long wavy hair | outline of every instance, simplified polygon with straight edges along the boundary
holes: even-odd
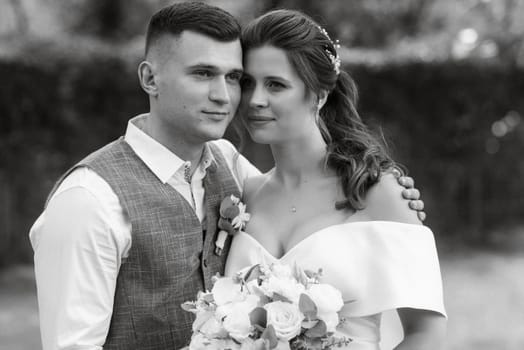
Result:
[[[369,188],[379,181],[382,172],[397,166],[388,154],[385,146],[378,137],[375,137],[361,119],[356,108],[358,96],[356,86],[350,75],[341,69],[337,72],[333,58],[337,56],[335,44],[318,24],[305,14],[294,10],[276,10],[267,13],[250,22],[243,30],[241,37],[244,52],[266,45],[270,45],[285,51],[290,62],[308,89],[308,93],[315,93],[318,97],[323,90],[329,93],[325,104],[320,111],[317,123],[327,147],[326,164],[336,172],[346,199],[335,204],[337,209],[362,209],[364,196]]]

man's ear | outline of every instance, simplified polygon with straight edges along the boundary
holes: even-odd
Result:
[[[156,83],[155,76],[155,68],[151,62],[147,61],[142,61],[138,67],[138,75],[140,84],[142,88],[146,93],[152,97],[156,97],[158,94],[158,87]]]

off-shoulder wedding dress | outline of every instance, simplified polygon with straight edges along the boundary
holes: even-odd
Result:
[[[399,341],[402,337],[401,333],[386,341],[390,344],[381,343],[381,334],[387,325],[387,333],[401,332],[399,325],[393,327],[385,322],[397,308],[410,308],[432,310],[445,316],[440,268],[432,231],[426,226],[384,221],[362,221],[333,225],[320,230],[308,236],[279,258],[272,256],[260,243],[247,233],[240,232],[234,236],[226,266],[226,275],[231,275],[246,267],[259,263],[263,258],[267,263],[276,262],[287,264],[297,263],[301,268],[314,270],[323,269],[322,282],[331,284],[340,290],[346,303],[340,313],[347,320],[336,330],[354,340],[347,349],[356,350],[375,350],[391,348],[392,342]],[[383,314],[390,314],[383,320]]]

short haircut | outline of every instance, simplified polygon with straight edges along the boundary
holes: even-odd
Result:
[[[148,26],[146,38],[145,50],[146,56],[153,43],[164,35],[169,34],[177,36],[186,30],[193,31],[205,35],[222,42],[230,42],[239,39],[241,30],[240,25],[236,19],[229,13],[223,9],[200,2],[180,2],[161,9],[152,16]]]

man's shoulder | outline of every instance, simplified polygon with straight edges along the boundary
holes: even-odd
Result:
[[[121,137],[95,150],[82,159],[77,165],[86,165],[88,164],[109,156],[117,152],[121,153],[123,148],[127,149],[132,150],[126,143],[122,137]]]
[[[70,190],[75,189],[81,189],[88,193],[93,197],[100,201],[109,196],[112,196],[113,192],[110,186],[103,178],[90,168],[85,166],[80,165],[73,168],[62,180],[54,192],[53,197]]]

